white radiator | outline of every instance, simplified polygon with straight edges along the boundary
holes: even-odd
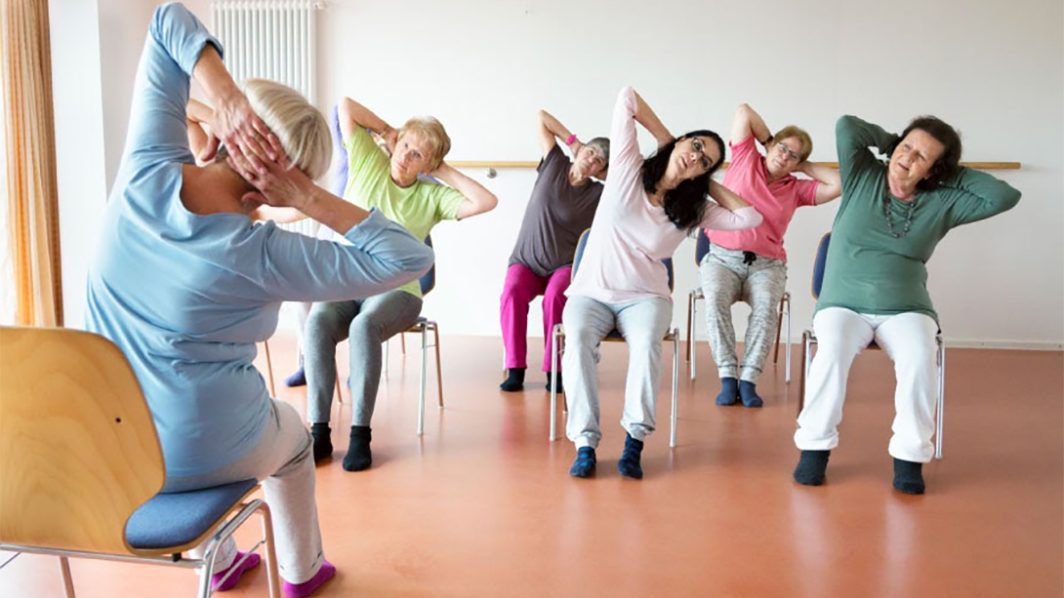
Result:
[[[211,0],[213,32],[224,45],[224,61],[230,73],[238,83],[251,78],[263,78],[283,83],[302,93],[310,103],[315,104],[316,40],[316,11],[323,6],[322,0]],[[293,224],[283,226],[287,229],[314,237],[319,224],[309,218]]]

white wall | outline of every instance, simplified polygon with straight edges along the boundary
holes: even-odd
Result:
[[[968,161],[1022,161],[1023,170],[998,173],[1025,194],[1018,209],[990,221],[954,230],[930,263],[930,287],[948,339],[973,344],[1052,346],[1064,342],[1064,212],[1062,208],[1062,8],[1058,0],[1025,0],[983,3],[900,0],[888,3],[773,0],[751,3],[658,2],[525,2],[336,0],[319,16],[320,98],[356,97],[396,126],[410,114],[431,113],[442,119],[453,137],[453,160],[535,160],[534,111],[545,106],[583,137],[606,133],[615,93],[623,84],[633,84],[674,132],[705,126],[727,133],[734,106],[746,100],[760,110],[774,129],[790,121],[810,129],[815,141],[814,160],[835,161],[833,123],[840,114],[853,113],[898,131],[916,114],[935,113],[963,131]],[[496,180],[471,172],[501,197],[496,212],[460,223],[443,223],[434,233],[440,284],[426,302],[425,313],[440,320],[445,332],[497,335],[498,298],[508,257],[533,180],[531,171],[502,171]],[[835,206],[800,210],[787,237],[796,325],[809,323],[813,306],[808,283],[816,241],[831,227]],[[683,328],[687,291],[697,283],[692,240],[678,250],[674,323]]]
[[[1062,7],[1057,0],[929,3],[905,0],[881,4],[835,0],[808,4],[779,0],[752,3],[557,1],[529,2],[334,0],[318,15],[319,97],[324,108],[341,94],[355,96],[396,125],[412,114],[434,113],[446,123],[454,141],[451,159],[535,160],[534,111],[546,106],[582,136],[606,134],[615,92],[624,84],[634,84],[675,132],[705,126],[726,133],[735,104],[748,100],[776,127],[793,121],[812,131],[816,145],[812,159],[834,161],[833,122],[848,111],[898,130],[917,113],[935,112],[963,131],[969,161],[1023,161],[1023,170],[998,173],[1025,194],[1019,208],[993,220],[954,230],[930,262],[931,290],[949,340],[975,344],[1044,346],[1064,343],[1064,168]],[[51,0],[66,308],[70,324],[82,310],[85,272],[95,244],[94,231],[121,153],[133,77],[153,3],[133,0]],[[443,223],[435,232],[440,284],[427,301],[425,313],[440,321],[445,333],[497,335],[498,293],[535,173],[518,169],[488,180],[482,171],[470,172],[501,197],[497,211],[462,223]],[[796,324],[809,322],[813,305],[807,285],[815,242],[831,225],[834,207],[800,210],[787,237]],[[675,322],[683,327],[687,292],[696,282],[692,241],[678,250]],[[209,24],[209,0],[194,0],[189,7]],[[532,330],[539,327],[538,305],[533,312]]]

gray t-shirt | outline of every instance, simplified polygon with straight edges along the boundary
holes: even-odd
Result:
[[[581,233],[591,226],[603,187],[602,183],[592,180],[576,188],[568,182],[568,173],[573,163],[556,144],[541,161],[537,169],[539,174],[534,185],[515,246],[509,260],[510,265],[517,263],[524,265],[540,276],[548,276],[559,268],[572,263],[575,249]]]

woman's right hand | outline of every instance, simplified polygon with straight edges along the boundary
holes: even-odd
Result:
[[[266,124],[253,111],[247,98],[241,91],[230,94],[215,106],[212,129],[216,135],[232,153],[234,148],[246,155],[253,155],[272,160],[285,153],[281,149],[279,153],[268,140],[272,133]]]
[[[263,159],[257,155],[242,152],[238,149],[231,151],[227,159],[228,165],[258,190],[245,193],[240,200],[250,207],[264,204],[275,207],[290,207],[301,209],[312,194],[316,184],[298,168],[291,167],[278,138],[270,132],[265,138],[270,152],[279,158],[273,159]]]

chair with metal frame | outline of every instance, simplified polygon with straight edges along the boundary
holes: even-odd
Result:
[[[942,459],[943,451],[943,433],[945,382],[945,346],[941,331],[935,335],[937,350],[938,380],[937,386],[936,409],[935,458]],[[813,330],[808,329],[803,332],[802,349],[802,369],[800,373],[799,397],[797,411],[799,415],[804,407],[804,400],[805,380],[811,365],[813,350],[817,343],[817,339]],[[811,284],[811,291],[814,299],[818,299],[822,286],[826,265],[827,252],[830,242],[831,232],[824,234],[819,243],[814,263]],[[880,350],[874,339],[868,346],[869,349]]]
[[[563,324],[555,324],[552,331],[551,346],[551,395],[549,440],[553,442],[557,437],[557,376],[560,354],[563,349],[565,334]],[[670,328],[663,338],[663,342],[671,341],[673,345],[671,406],[670,423],[670,447],[676,447],[677,412],[679,379],[679,346],[680,338],[678,328]],[[590,229],[586,229],[580,236],[574,256],[572,276],[575,276],[583,255]],[[673,290],[674,276],[672,258],[662,260],[667,269],[669,290]],[[606,342],[625,342],[624,338],[615,328],[602,340]]]
[[[405,343],[404,334],[409,333],[421,334],[421,358],[419,388],[419,412],[417,426],[417,436],[423,435],[424,429],[424,417],[427,379],[426,373],[427,367],[427,350],[431,347],[435,349],[438,398],[438,407],[442,409],[444,405],[442,387],[442,375],[439,340],[438,323],[420,315],[414,325],[398,334],[401,341],[403,354],[405,355]],[[431,268],[419,280],[422,295],[425,296],[435,288],[435,263]],[[336,393],[342,403],[342,393],[338,375],[336,385]],[[387,339],[385,345],[385,358],[384,371],[387,371]],[[431,235],[424,240],[428,246],[432,247]],[[428,335],[430,331],[433,336],[432,344],[428,343]]]
[[[778,363],[781,333],[783,327],[784,315],[786,318],[785,369],[785,383],[789,384],[791,380],[791,297],[789,291],[785,291],[781,297],[778,309],[778,320],[773,358],[773,365]],[[696,379],[696,361],[697,343],[695,339],[695,333],[697,326],[697,301],[704,299],[704,292],[700,284],[688,294],[687,329],[687,343],[685,356],[689,363],[690,377],[692,381]],[[710,242],[703,229],[699,229],[696,244],[695,262],[696,267],[700,267],[702,260],[710,251]]]
[[[113,560],[203,569],[197,596],[209,597],[218,549],[252,513],[261,513],[264,537],[251,550],[264,544],[270,596],[281,595],[270,512],[263,499],[247,499],[259,486],[253,479],[201,490],[161,495],[165,479],[164,459],[152,417],[131,367],[117,346],[102,336],[72,329],[0,327],[0,352],[4,357],[4,374],[0,378],[0,526],[1,550],[59,556],[67,597],[75,596],[67,557]],[[201,559],[181,554],[200,545],[206,549]]]

